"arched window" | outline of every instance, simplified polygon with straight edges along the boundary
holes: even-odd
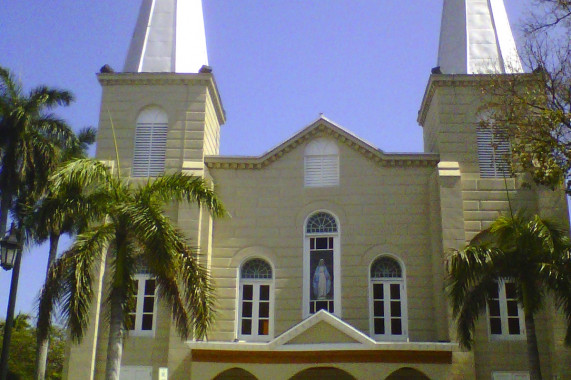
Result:
[[[319,211],[310,216],[307,220],[305,225],[304,256],[303,260],[304,266],[303,315],[305,317],[322,309],[340,316],[340,277],[339,272],[340,252],[339,233],[338,224],[335,217],[327,212]]]
[[[138,116],[136,125],[132,171],[132,177],[148,177],[159,176],[163,174],[165,168],[166,146],[168,127],[168,118],[165,112],[161,109],[157,107],[147,107]]]
[[[273,273],[272,268],[268,262],[262,259],[256,258],[247,261],[240,267],[240,276],[238,322],[238,338],[250,341],[267,341],[271,339],[273,335]]]
[[[371,335],[377,339],[382,340],[405,340],[407,336],[407,316],[406,291],[403,270],[398,261],[388,256],[381,256],[372,263],[370,270],[370,315]]]
[[[334,140],[325,138],[319,138],[310,142],[305,148],[304,169],[305,187],[314,187],[339,186],[339,153],[338,148]]]

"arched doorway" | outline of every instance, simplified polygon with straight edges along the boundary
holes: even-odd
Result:
[[[426,375],[415,369],[411,368],[402,368],[389,375],[385,380],[430,380]]]
[[[239,368],[233,368],[225,371],[217,375],[213,380],[257,380],[257,378],[246,370]]]
[[[328,380],[332,379],[339,380],[355,380],[355,378],[348,373],[340,369],[331,367],[317,367],[315,368],[311,368],[301,371],[289,379],[292,380]]]

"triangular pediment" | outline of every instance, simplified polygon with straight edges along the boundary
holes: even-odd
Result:
[[[341,319],[323,310],[309,317],[291,328],[273,340],[270,344],[275,348],[281,346],[326,344],[333,345],[358,345],[371,346],[375,344],[373,340]]]
[[[389,166],[436,166],[439,156],[434,154],[418,153],[386,153],[350,132],[339,125],[322,116],[284,142],[260,156],[207,156],[205,162],[209,168],[229,167],[233,169],[258,169],[266,166],[279,159],[300,145],[304,144],[313,139],[324,136],[335,139],[340,144],[344,144],[357,151],[367,158]]]
[[[286,345],[297,344],[311,344],[334,343],[360,343],[354,338],[348,335],[344,332],[334,327],[326,322],[322,321],[304,331],[304,333],[297,336],[286,343]]]

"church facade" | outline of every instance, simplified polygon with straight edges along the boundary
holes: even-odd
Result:
[[[123,72],[98,74],[103,90],[96,157],[114,166],[116,140],[123,172],[135,181],[169,172],[182,172],[203,177],[213,184],[231,216],[214,220],[204,210],[176,206],[168,213],[202,251],[201,259],[215,281],[218,317],[206,340],[182,341],[171,324],[170,314],[157,298],[154,279],[143,272],[137,276],[137,306],[131,315],[135,325],[125,342],[120,379],[364,379],[470,379],[495,380],[528,379],[524,320],[510,284],[501,282],[486,314],[478,320],[474,349],[467,351],[458,345],[444,289],[444,260],[446,249],[459,248],[508,208],[507,191],[514,204],[549,218],[567,222],[567,204],[563,192],[524,186],[519,178],[507,178],[497,151],[506,145],[480,126],[481,88],[496,74],[523,75],[502,0],[444,0],[438,69],[429,77],[418,120],[424,131],[425,154],[387,154],[322,116],[261,157],[219,155],[220,128],[226,120],[221,98],[207,60],[200,0],[144,0]],[[91,325],[81,345],[70,345],[64,372],[67,379],[100,379],[104,377],[107,334],[101,297],[106,275],[101,267],[96,285],[98,298],[91,311]],[[565,321],[549,306],[537,319],[542,370],[546,379],[571,379],[571,351],[563,347]],[[193,28],[175,22],[182,17],[193,20]],[[194,41],[192,55],[184,51],[187,39]]]

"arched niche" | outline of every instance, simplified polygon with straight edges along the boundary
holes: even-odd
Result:
[[[337,368],[331,367],[316,367],[312,368],[309,368],[297,373],[297,374],[290,378],[290,380],[328,380],[332,379],[339,380],[356,380],[354,377],[345,371]]]
[[[401,368],[388,376],[385,380],[430,380],[430,378],[425,375],[421,372],[415,369],[411,368]]]
[[[231,368],[217,375],[213,380],[257,380],[257,378],[249,372],[241,368]]]

